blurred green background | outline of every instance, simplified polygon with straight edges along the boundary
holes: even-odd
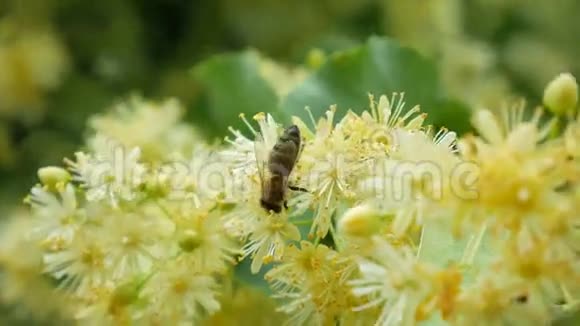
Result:
[[[306,1],[302,0],[219,0],[104,0],[98,1],[62,0],[1,0],[0,6],[0,200],[3,208],[23,197],[36,178],[36,169],[42,165],[59,164],[82,146],[88,117],[110,107],[114,102],[135,92],[152,99],[177,96],[187,109],[187,119],[201,127],[210,138],[225,135],[227,125],[237,123],[238,112],[271,111],[280,116],[302,115],[304,105],[312,106],[315,113],[321,113],[329,104],[338,103],[339,107],[361,109],[368,103],[366,92],[406,91],[409,105],[419,104],[432,115],[432,122],[465,132],[469,111],[480,106],[500,110],[505,99],[525,95],[531,105],[539,105],[544,85],[559,72],[568,71],[578,76],[580,71],[580,19],[580,0],[537,1],[511,0],[409,0],[405,1],[341,0]]]

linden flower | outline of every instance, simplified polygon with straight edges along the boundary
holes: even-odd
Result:
[[[227,162],[221,161],[220,153],[208,147],[202,146],[197,146],[193,153],[189,162],[187,175],[179,180],[179,176],[175,176],[172,188],[173,190],[172,195],[176,192],[182,191],[184,195],[183,199],[194,199],[195,206],[200,207],[202,199],[208,199],[213,201],[227,193],[228,179],[228,174],[224,172],[228,170]]]
[[[375,325],[415,325],[417,313],[420,305],[431,295],[435,287],[432,276],[433,272],[426,266],[421,264],[409,248],[403,247],[396,249],[387,242],[375,236],[376,248],[373,259],[359,258],[360,278],[352,281],[353,292],[356,296],[368,298],[369,302],[356,309],[361,310],[377,306],[383,306],[382,311]]]
[[[456,190],[466,190],[454,188],[452,174],[461,162],[454,152],[454,148],[456,136],[454,132],[441,131],[433,138],[427,133],[402,129],[396,129],[391,132],[395,143],[387,158],[377,161],[370,177],[361,180],[359,186],[360,191],[368,195],[386,214],[395,216],[392,227],[394,233],[399,236],[405,233],[414,222],[422,225],[424,217],[428,215],[434,216],[442,201],[463,194]]]
[[[273,289],[277,292],[275,296],[287,302],[279,309],[292,317],[287,321],[287,325],[326,325],[346,318],[357,303],[347,283],[348,278],[354,271],[356,267],[347,257],[341,257],[340,254],[323,245],[314,245],[306,241],[302,241],[299,249],[293,246],[289,247],[281,264],[277,266],[266,274],[266,278],[272,285]]]
[[[255,224],[251,229],[252,230],[247,243],[243,248],[243,257],[249,256],[252,258],[251,273],[258,273],[264,263],[268,263],[274,261],[280,261],[284,255],[286,245],[288,241],[300,241],[300,233],[297,227],[289,221],[287,214],[277,214],[273,215],[261,216],[256,219]]]
[[[205,200],[215,201],[218,197],[222,198],[226,191],[229,180],[227,171],[228,167],[227,163],[221,161],[218,153],[205,145],[195,147],[191,158],[179,157],[181,155],[173,155],[167,158],[169,162],[148,170],[144,176],[143,189],[144,195],[149,197],[169,200],[173,202],[178,202],[188,205],[192,203],[194,207],[201,207]]]
[[[461,292],[457,299],[456,311],[451,317],[453,324],[458,325],[510,325],[514,324],[531,325],[544,325],[549,324],[549,312],[546,304],[537,293],[529,292],[528,282],[512,278],[503,274],[494,273],[493,275],[481,275],[474,285],[469,286]]]
[[[506,241],[503,247],[502,256],[496,263],[502,270],[509,272],[527,282],[529,291],[534,291],[539,298],[543,298],[546,302],[556,302],[564,298],[567,304],[576,299],[566,294],[566,289],[577,289],[580,276],[580,266],[578,261],[576,248],[569,242],[562,239],[552,239],[545,237],[540,237],[540,234],[525,228],[517,236],[517,241]]]
[[[315,245],[306,241],[300,241],[300,247],[291,244],[288,248],[281,263],[266,274],[266,278],[274,282],[273,289],[281,288],[283,289],[289,286],[298,287],[307,280],[313,279],[318,275],[333,272],[332,268],[325,263],[330,257],[332,250],[324,245]]]
[[[148,280],[141,293],[141,298],[147,300],[148,304],[139,320],[147,324],[189,325],[203,317],[219,310],[220,305],[217,299],[218,284],[210,274],[200,273],[196,265],[189,259],[179,257],[161,265],[159,270]]]
[[[282,324],[285,316],[280,312],[276,311],[276,306],[273,300],[268,297],[265,292],[250,285],[238,284],[235,286],[226,283],[226,289],[221,292],[220,299],[221,309],[217,312],[205,320],[201,325],[210,326],[249,325],[258,325],[262,326]]]
[[[542,112],[541,109],[537,109],[532,117],[529,121],[525,121],[525,102],[520,103],[501,111],[503,115],[499,121],[489,110],[479,110],[474,116],[472,123],[480,134],[483,140],[477,142],[476,146],[480,149],[484,150],[488,147],[494,145],[500,147],[504,146],[516,152],[526,152],[533,151],[539,143],[545,139],[549,134],[553,126],[554,120],[541,125]]]
[[[90,125],[98,135],[105,135],[110,138],[114,139],[127,148],[137,147],[141,149],[144,161],[153,161],[163,159],[173,152],[188,154],[191,150],[192,145],[197,137],[195,132],[190,126],[180,122],[184,110],[176,99],[169,99],[159,103],[148,101],[138,96],[133,96],[129,100],[121,102],[106,114],[94,116],[90,120]]]
[[[81,295],[90,287],[103,283],[110,275],[106,265],[107,254],[105,245],[102,236],[97,228],[85,227],[77,233],[75,237],[68,247],[58,251],[45,253],[43,259],[45,268],[44,271],[56,279],[61,280],[58,287]]]
[[[53,286],[47,279],[42,276],[42,253],[40,248],[34,245],[26,235],[35,224],[35,221],[28,216],[27,212],[18,212],[10,221],[2,223],[0,227],[0,267],[2,271],[0,275],[0,302],[6,306],[16,306],[25,309],[27,316],[41,317],[60,312],[62,302],[60,294],[54,292]]]
[[[418,114],[420,111],[418,104],[405,112],[404,93],[393,93],[390,99],[384,95],[380,96],[378,104],[375,102],[373,96],[369,94],[370,111],[365,111],[358,115],[350,110],[343,120],[342,127],[352,141],[354,141],[364,157],[373,159],[385,157],[396,145],[396,140],[392,132],[396,129],[402,129],[410,131],[418,131],[422,126],[427,114]]]
[[[83,325],[92,325],[96,326],[105,325],[131,325],[132,312],[128,308],[131,298],[125,298],[125,302],[120,301],[118,292],[112,282],[105,282],[104,284],[90,287],[83,296],[78,296],[74,298],[74,305],[76,309],[74,317],[77,321]]]
[[[199,208],[195,207],[179,205],[166,205],[163,210],[169,219],[174,223],[172,241],[171,247],[177,245],[178,248],[171,248],[172,252],[180,252],[182,258],[187,259],[201,271],[213,271],[224,272],[235,263],[234,255],[239,253],[239,248],[226,233],[222,218],[215,210],[215,204],[209,203]]]
[[[560,141],[544,141],[550,130],[550,124],[540,126],[541,111],[537,111],[529,122],[523,120],[523,105],[508,111],[502,125],[487,111],[478,112],[474,123],[484,138],[469,137],[460,143],[463,157],[476,163],[479,171],[475,187],[478,195],[475,200],[459,201],[459,210],[463,212],[458,217],[480,225],[484,218],[494,231],[507,230],[517,233],[524,228],[530,228],[534,232],[547,233],[539,226],[547,221],[557,219],[558,207],[565,206],[566,194],[555,190],[565,182],[565,152]]]
[[[403,114],[405,103],[403,94],[399,95],[395,93],[390,100],[385,96],[381,96],[377,107],[371,95],[370,102],[371,112],[365,111],[359,116],[352,112],[348,112],[346,116],[334,126],[335,107],[331,108],[326,114],[326,118],[321,118],[317,124],[311,116],[312,123],[315,127],[314,131],[309,130],[304,122],[298,118],[294,118],[294,123],[303,128],[304,134],[308,136],[304,151],[298,164],[301,172],[298,184],[311,192],[313,196],[302,195],[307,203],[315,210],[315,214],[311,232],[316,231],[318,237],[324,237],[327,233],[331,226],[331,218],[334,213],[339,202],[353,203],[368,198],[368,194],[355,191],[360,179],[364,179],[373,174],[380,164],[380,159],[387,157],[390,153],[398,148],[395,130],[415,131],[421,128],[426,115],[419,115],[409,121],[419,110],[418,105]],[[446,142],[453,142],[445,139]]]
[[[69,244],[83,220],[84,215],[82,210],[78,209],[75,189],[71,183],[65,185],[61,184],[57,185],[56,193],[47,190],[47,188],[38,185],[32,188],[29,196],[27,200],[31,206],[32,212],[36,222],[32,227],[31,232],[32,236],[45,242],[45,244],[54,250]]]
[[[106,217],[102,223],[102,229],[97,231],[103,243],[103,247],[106,253],[107,270],[111,272],[110,276],[113,280],[124,279],[131,276],[147,273],[151,270],[153,263],[162,251],[159,247],[159,242],[169,233],[166,226],[164,226],[158,215],[151,214],[144,209],[138,211],[116,212],[111,212]]]
[[[352,189],[356,179],[365,171],[365,166],[359,155],[357,148],[344,131],[340,123],[334,126],[334,120],[336,108],[332,107],[326,114],[326,118],[321,118],[316,124],[313,119],[314,131],[309,130],[299,118],[294,118],[295,124],[302,127],[306,135],[313,135],[307,139],[297,167],[298,173],[297,185],[302,188],[307,189],[309,193],[302,193],[297,196],[302,207],[311,207],[314,211],[314,217],[310,232],[315,233],[320,238],[324,237],[330,229],[332,224],[331,219],[340,202],[351,202],[356,201],[356,194]]]
[[[80,152],[75,153],[76,161],[66,160],[74,175],[74,179],[82,184],[86,189],[86,198],[90,201],[97,201],[105,199],[109,199],[113,206],[117,206],[120,200],[131,200],[136,198],[139,187],[143,181],[143,176],[146,172],[145,167],[140,161],[141,151],[139,148],[126,149],[117,142],[102,135],[96,135],[91,145],[92,149],[92,154],[87,154]]]

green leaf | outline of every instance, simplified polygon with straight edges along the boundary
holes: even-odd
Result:
[[[443,93],[435,66],[412,49],[406,48],[389,39],[378,37],[371,37],[365,45],[331,55],[326,63],[303,83],[288,95],[282,106],[285,112],[304,118],[308,116],[304,109],[309,106],[315,116],[320,116],[328,109],[330,105],[337,104],[339,117],[349,109],[359,112],[368,108],[368,94],[372,93],[377,97],[382,94],[390,95],[394,92],[404,92],[408,109],[419,103],[423,111],[429,113],[429,122],[438,125],[443,125],[447,120],[451,121],[446,126],[451,129],[465,130],[468,123],[467,119],[468,115],[467,109],[460,105],[451,106]]]
[[[447,98],[437,102],[437,110],[436,114],[431,114],[431,122],[435,125],[441,127],[446,127],[459,134],[465,134],[471,130],[471,122],[470,124],[471,113],[470,109],[463,103],[455,99],[447,99]]]
[[[278,98],[275,92],[259,74],[259,55],[253,51],[245,51],[245,52],[215,56],[197,65],[193,70],[194,79],[202,86],[202,102],[193,114],[193,122],[197,124],[211,136],[223,136],[226,132],[229,125],[242,131],[246,130],[239,116],[243,112],[250,120],[257,112],[268,112],[280,119],[281,117],[278,111]]]
[[[273,264],[264,264],[261,269],[257,274],[251,274],[251,267],[252,259],[249,257],[247,257],[239,263],[235,268],[234,272],[234,276],[236,280],[242,283],[250,286],[261,291],[267,295],[271,295],[272,293],[271,289],[268,283],[265,279],[265,274],[273,268]]]

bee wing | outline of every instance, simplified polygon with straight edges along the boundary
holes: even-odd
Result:
[[[305,144],[305,139],[301,137],[299,146],[297,149],[296,158],[295,156],[294,164],[295,164],[294,168],[295,170],[296,166],[300,164],[300,159],[304,150]],[[288,185],[285,186],[292,186],[289,180],[287,180]],[[295,179],[294,182],[300,181],[299,180],[299,179]]]
[[[271,149],[267,148],[267,145],[260,133],[257,133],[255,138],[254,145],[254,149],[258,173],[262,189],[264,189],[266,179],[266,175],[267,171],[266,166],[267,166],[269,153]]]

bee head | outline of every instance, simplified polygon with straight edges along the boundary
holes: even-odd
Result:
[[[295,137],[300,137],[300,132],[299,128],[295,125],[291,125],[286,129],[286,133],[290,136]]]
[[[300,132],[299,128],[295,125],[291,125],[284,130],[284,135],[281,137],[284,139],[290,140],[294,142],[297,146],[300,144]]]

